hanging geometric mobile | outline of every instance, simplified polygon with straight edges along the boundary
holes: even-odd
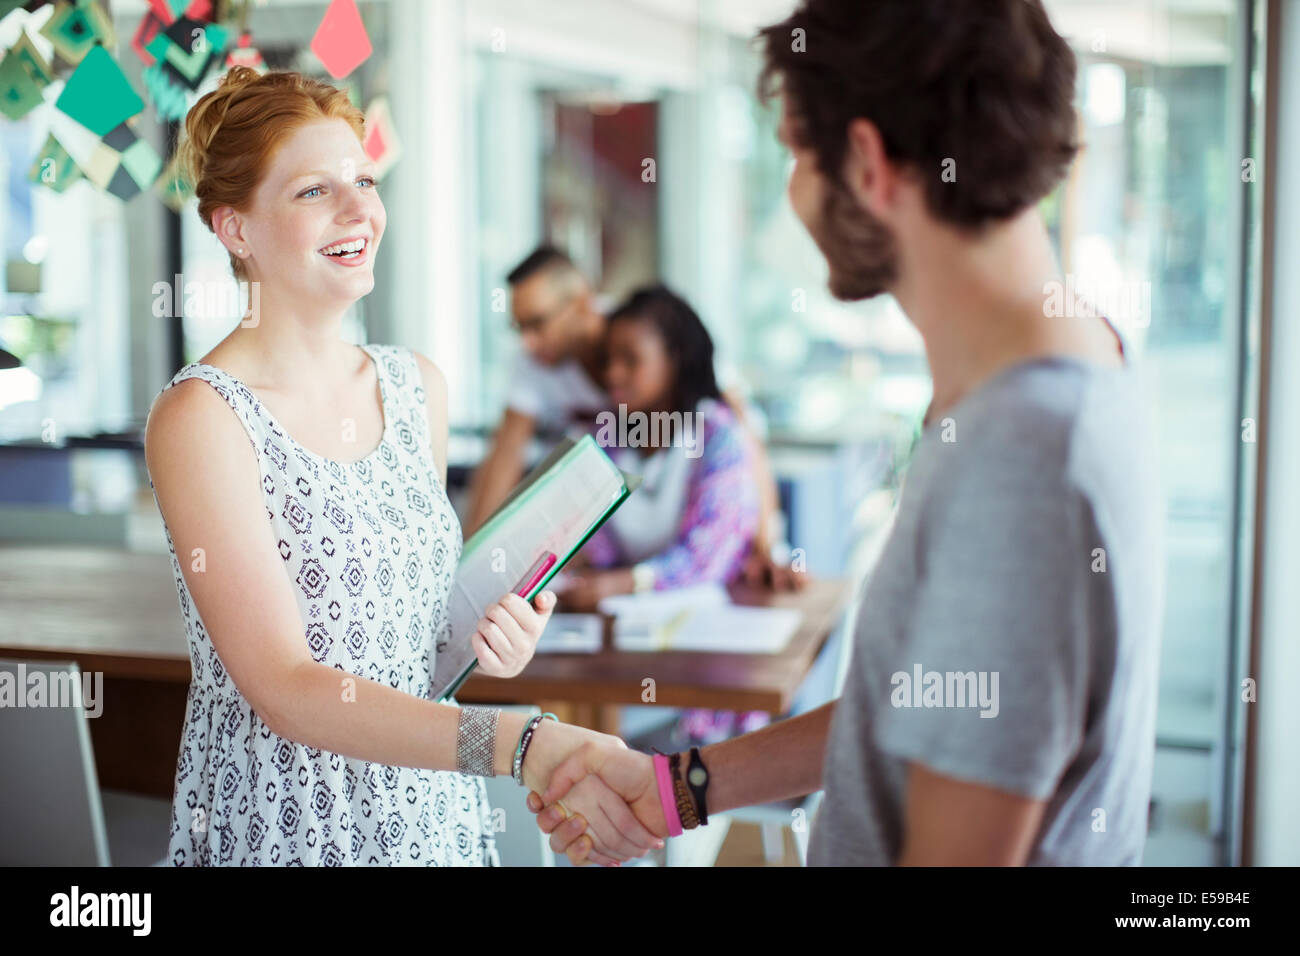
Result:
[[[0,0],[0,19],[2,19],[14,10],[25,5],[25,0]]]
[[[402,147],[393,124],[386,97],[377,97],[366,111],[364,122],[365,135],[362,144],[363,149],[376,165],[376,178],[381,180],[401,156]]]
[[[186,88],[175,80],[172,73],[161,62],[156,62],[142,70],[142,80],[148,96],[159,119],[166,121],[177,121],[185,115],[188,109]]]
[[[370,56],[373,49],[354,0],[332,0],[310,44],[310,49],[319,59],[333,78],[337,80],[345,77]]]
[[[213,11],[210,0],[187,0],[173,3],[169,0],[149,0],[149,8],[137,29],[132,42],[133,48],[146,65],[152,65],[156,59],[148,50],[148,45],[159,32],[171,26],[181,16],[195,20],[206,22],[211,20]]]
[[[33,79],[43,88],[54,80],[53,68],[40,52],[24,29],[21,29],[18,41],[10,49],[7,56],[19,58],[27,68]]]
[[[264,73],[266,69],[263,57],[259,49],[253,46],[251,32],[245,30],[240,36],[235,46],[230,49],[225,62],[226,67],[244,66],[255,70],[260,73]]]
[[[146,48],[173,77],[192,91],[197,90],[212,67],[219,63],[229,38],[227,29],[217,24],[203,24],[187,17],[181,17],[153,38]]]
[[[68,80],[55,105],[59,109],[101,137],[143,109],[144,102],[133,89],[120,67],[103,46],[92,45]]]
[[[128,124],[124,123],[108,133],[88,161],[84,174],[101,189],[106,190],[124,201],[133,197],[154,183],[162,168],[162,162],[157,153],[148,142],[140,138]]]
[[[186,179],[181,169],[180,155],[175,153],[155,182],[153,189],[167,206],[179,214],[183,211],[185,205],[194,195],[193,187]]]
[[[54,45],[56,52],[69,63],[78,64],[99,43],[105,46],[114,46],[116,41],[111,20],[95,0],[78,0],[75,5],[65,0],[58,0],[54,14],[39,31]]]
[[[10,119],[16,121],[21,119],[38,106],[44,103],[40,84],[33,77],[27,66],[19,56],[7,55],[0,63],[0,112]]]
[[[37,155],[29,172],[29,180],[47,186],[58,193],[62,193],[71,185],[83,177],[83,173],[67,151],[53,134],[49,134],[45,143]]]
[[[131,46],[139,57],[147,65],[153,65],[156,61],[155,57],[148,51],[147,46],[152,39],[172,21],[159,16],[156,10],[157,3],[153,3],[139,24],[131,42]]]

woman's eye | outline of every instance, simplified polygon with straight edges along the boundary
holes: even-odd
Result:
[[[307,198],[312,194],[321,192],[322,187],[318,186],[313,186],[301,193],[299,198]]]
[[[377,184],[373,177],[362,177],[356,181],[360,184],[363,183],[369,185],[367,186],[373,187]]]

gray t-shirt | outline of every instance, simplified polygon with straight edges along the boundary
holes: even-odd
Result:
[[[1027,861],[1033,865],[1139,864],[1146,832],[1154,747],[1158,656],[1164,592],[1163,507],[1144,387],[1137,368],[1111,369],[1062,356],[1018,364],[992,377],[923,429],[903,485],[893,528],[862,597],[849,672],[832,721],[824,771],[824,800],[812,826],[808,865],[890,865],[901,854],[908,760],[941,775],[1047,801],[1046,812]]]

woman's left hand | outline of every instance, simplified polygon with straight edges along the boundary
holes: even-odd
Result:
[[[562,596],[566,609],[582,612],[594,612],[601,600],[609,596],[632,593],[634,589],[634,580],[630,568],[603,570],[590,570],[571,575],[569,583]]]
[[[533,656],[536,646],[555,607],[557,597],[549,590],[537,595],[534,606],[514,593],[507,594],[487,609],[471,640],[480,666],[484,673],[494,677],[509,678],[521,673]]]

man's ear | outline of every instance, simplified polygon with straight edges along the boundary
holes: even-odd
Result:
[[[212,224],[214,233],[231,252],[242,248],[247,250],[248,244],[245,239],[242,220],[237,211],[231,207],[225,206],[213,211],[212,218]]]
[[[864,118],[855,118],[847,127],[847,144],[843,173],[847,186],[861,205],[877,219],[886,218],[888,209],[894,201],[896,186],[896,167],[888,158],[881,134],[875,124]]]

